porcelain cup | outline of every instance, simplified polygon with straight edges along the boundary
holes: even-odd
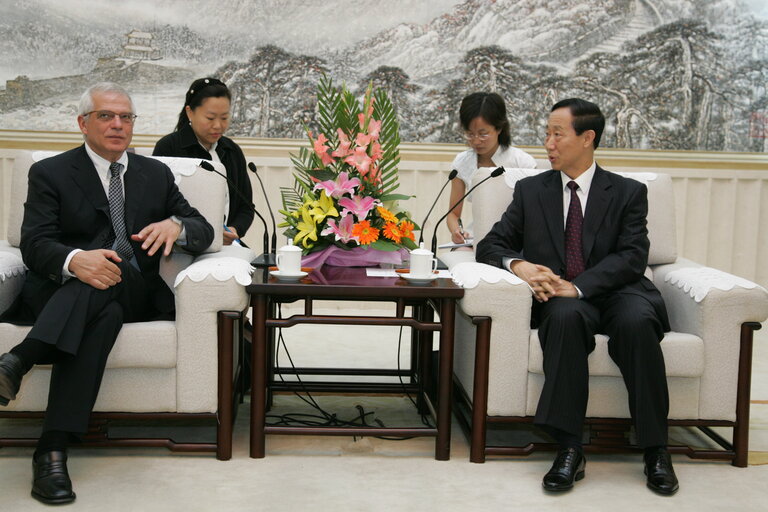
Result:
[[[412,250],[410,254],[410,275],[415,278],[420,279],[425,279],[431,277],[437,266],[437,259],[434,257],[432,252],[426,249],[423,246],[418,249]]]
[[[295,275],[300,273],[301,269],[301,262],[302,250],[298,247],[289,242],[289,244],[280,248],[277,250],[276,263],[281,274],[288,275]]]

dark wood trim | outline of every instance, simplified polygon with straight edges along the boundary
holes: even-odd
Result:
[[[265,434],[359,435],[436,436],[435,459],[448,461],[450,450],[451,405],[455,299],[463,296],[464,289],[449,280],[436,280],[426,286],[413,286],[397,278],[368,278],[364,268],[346,268],[322,266],[298,283],[282,283],[274,279],[254,277],[254,282],[247,287],[253,310],[253,363],[251,409],[250,456],[257,459],[265,456]],[[267,342],[275,329],[291,327],[300,324],[400,326],[413,328],[409,370],[374,370],[373,375],[385,374],[409,378],[410,382],[375,382],[275,381],[273,354],[267,355]],[[436,428],[326,427],[290,426],[267,426],[265,422],[268,399],[273,390],[294,389],[380,394],[386,392],[402,394],[404,387],[415,392],[419,412],[436,411]],[[352,315],[314,315],[312,305],[316,301],[394,302],[394,316]],[[432,334],[437,330],[440,334],[437,408],[433,403],[428,390],[429,382]],[[304,314],[296,314],[284,319],[275,315],[275,305],[304,300]],[[372,375],[364,369],[340,370],[339,375]],[[334,375],[333,369],[309,370],[310,374]],[[406,315],[406,306],[411,306],[411,316]],[[434,321],[434,312],[439,313],[440,321]],[[304,373],[297,369],[290,373]]]
[[[458,379],[454,378],[455,409],[459,423],[470,442],[470,462],[483,463],[488,455],[523,456],[538,450],[557,450],[556,443],[535,442],[520,446],[486,446],[486,439],[488,424],[533,424],[533,416],[487,416],[487,410],[491,320],[487,317],[471,317],[476,327],[475,373],[473,384],[473,395],[471,400]],[[698,419],[694,420],[669,420],[668,425],[696,428],[705,436],[720,446],[722,450],[700,449],[689,446],[669,446],[669,452],[676,454],[684,454],[691,458],[730,461],[733,466],[744,467],[748,466],[748,440],[753,332],[761,328],[761,323],[748,322],[741,325],[736,421]],[[631,420],[623,418],[586,418],[585,423],[597,432],[584,448],[587,453],[609,453],[639,451],[637,447],[629,444],[622,432],[631,426]],[[733,444],[728,441],[709,427],[733,427]]]
[[[736,455],[732,463],[735,467],[748,467],[748,448],[750,405],[753,339],[753,333],[761,328],[761,324],[756,322],[746,322],[741,325],[740,340],[739,371],[737,393],[736,424],[733,435],[733,443],[735,447]]]
[[[241,365],[234,366],[234,342],[242,343],[242,323],[244,316],[243,312],[235,311],[222,311],[217,314],[218,396],[218,411],[214,413],[156,413],[104,412],[92,412],[89,422],[89,430],[83,437],[83,441],[80,446],[89,447],[151,447],[166,448],[174,452],[215,452],[218,460],[230,460],[232,452],[233,425],[236,409],[235,404],[240,402],[242,388],[235,385],[237,378],[242,379]],[[114,438],[109,435],[110,421],[187,421],[216,422],[216,443],[197,443],[177,442],[170,438]],[[0,418],[43,419],[45,413],[41,411],[0,411]],[[0,447],[34,447],[37,443],[37,438],[0,438]],[[239,322],[238,340],[235,340],[235,322]]]
[[[240,322],[238,345],[242,347],[242,322],[244,316],[242,312],[224,311],[219,311],[218,316],[218,410],[217,433],[217,459],[222,460],[231,460],[234,416],[235,389],[234,384],[234,352],[235,334],[234,326],[236,321]]]
[[[491,317],[475,317],[471,319],[477,328],[474,373],[474,399],[473,404],[477,404],[472,413],[472,425],[477,427],[472,429],[472,434],[470,440],[470,461],[476,463],[485,463],[485,454],[483,448],[486,444],[487,429],[486,418],[488,391],[490,348],[490,337],[492,321]]]

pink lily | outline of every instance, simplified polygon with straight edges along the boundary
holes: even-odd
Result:
[[[363,147],[357,147],[352,155],[349,156],[343,161],[355,167],[360,173],[363,176],[368,173],[369,167],[371,165],[372,159],[367,154],[367,148]]]
[[[327,220],[327,226],[321,233],[322,237],[333,233],[336,241],[341,241],[346,244],[350,241],[354,241],[359,243],[359,237],[353,236],[352,233],[352,229],[354,225],[354,215],[344,214],[338,226],[335,219],[332,218]]]
[[[364,220],[373,208],[382,204],[380,201],[369,196],[353,195],[355,196],[341,198],[338,202],[339,206],[345,208],[341,211],[342,216],[352,213],[360,220]]]
[[[360,185],[360,180],[357,178],[348,179],[348,172],[342,172],[337,176],[336,180],[328,180],[316,184],[313,190],[316,191],[320,189],[325,190],[327,195],[334,198],[339,198],[346,194],[352,195],[354,192],[356,187]]]
[[[333,156],[339,158],[343,158],[351,154],[353,150],[350,150],[351,142],[347,136],[344,131],[339,128],[337,131],[339,142],[337,149],[330,154]]]

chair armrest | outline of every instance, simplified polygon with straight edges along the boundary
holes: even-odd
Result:
[[[473,262],[456,264],[451,270],[453,277],[465,287],[465,295],[459,302],[456,326],[457,332],[455,351],[454,370],[464,389],[472,396],[474,389],[474,377],[476,330],[469,317],[482,316],[492,318],[489,345],[489,372],[487,412],[491,415],[507,414],[526,415],[531,306],[532,296],[527,284],[509,272],[489,265]]]
[[[724,322],[738,326],[745,322],[761,322],[768,318],[768,292],[762,287],[748,280],[710,267],[706,267],[683,258],[678,258],[675,263],[652,267],[655,285],[661,292],[668,310],[672,329],[679,332],[693,333],[703,338],[707,328]]]
[[[700,384],[700,403],[699,418],[735,420],[735,409],[738,381],[741,324],[745,322],[763,322],[768,316],[768,292],[760,286],[745,279],[683,259],[679,257],[675,263],[653,267],[654,282],[664,298],[673,331],[695,334],[703,340],[705,365]],[[724,409],[729,416],[723,418]]]
[[[177,404],[180,412],[211,412],[217,409],[217,389],[218,311],[244,311],[248,304],[248,295],[244,287],[251,283],[252,268],[248,262],[240,258],[225,256],[216,257],[214,252],[193,263],[177,275],[175,283],[176,297],[177,354]]]
[[[0,251],[0,314],[6,311],[20,293],[26,276],[26,268],[21,257],[10,252]]]
[[[526,318],[530,318],[531,293],[526,283],[510,272],[490,265],[474,262],[462,262],[455,265],[451,270],[455,280],[465,288],[465,296],[458,302],[465,314],[472,316],[494,316],[497,312],[507,316],[515,316],[514,311],[520,311]]]

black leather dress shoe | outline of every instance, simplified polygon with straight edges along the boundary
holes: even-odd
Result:
[[[33,484],[31,494],[34,498],[46,504],[53,505],[72,503],[76,497],[72,489],[71,481],[69,477],[66,463],[68,455],[63,451],[51,451],[39,455],[33,459]]]
[[[570,490],[573,486],[575,481],[578,481],[584,478],[586,461],[581,450],[572,447],[560,449],[550,470],[544,477],[542,483],[544,489],[548,491],[552,491],[556,492]]]
[[[9,401],[15,399],[20,387],[22,378],[25,372],[22,364],[20,360],[16,355],[9,353],[5,353],[0,358],[0,405],[7,406]]]
[[[655,492],[664,495],[671,495],[677,492],[679,488],[679,484],[672,465],[671,457],[666,449],[661,448],[651,453],[644,454],[644,471],[647,476],[647,487]]]

